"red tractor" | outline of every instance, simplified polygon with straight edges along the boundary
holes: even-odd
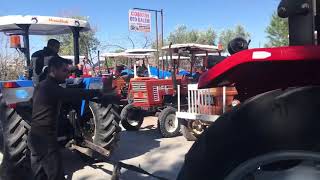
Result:
[[[181,75],[177,74],[182,59],[189,60],[191,65],[190,72],[192,72],[192,69],[196,61],[196,54],[220,53],[219,49],[215,46],[195,44],[176,44],[162,48],[170,54],[166,59],[170,59],[171,73],[172,76],[166,79],[160,79],[149,77],[137,78],[131,79],[129,89],[131,96],[133,99],[133,103],[127,105],[121,112],[122,124],[125,129],[130,130],[138,130],[142,124],[145,116],[150,115],[158,115],[158,127],[163,137],[173,137],[180,134],[180,124],[175,115],[178,106],[177,102],[178,98],[177,93],[177,86],[180,85],[181,89],[179,98],[181,99],[181,103],[179,106],[186,108],[188,103],[187,94],[187,85],[193,82],[197,82],[197,80],[188,75]],[[161,71],[157,74],[164,74],[168,72]],[[182,56],[184,55],[188,55],[190,57]],[[173,56],[174,53],[178,56]]]
[[[136,64],[140,61],[142,61],[142,65],[148,64],[148,58],[152,57],[152,52],[156,51],[153,49],[129,49],[124,52],[116,53],[106,53],[102,55],[105,59],[106,65],[111,65],[112,63],[113,67],[107,67],[108,71],[107,74],[111,74],[114,78],[113,83],[117,93],[121,98],[121,106],[124,106],[128,104],[131,100],[131,99],[128,95],[128,89],[129,83],[131,78],[137,77]],[[123,64],[118,62],[122,62],[125,61]]]
[[[318,166],[320,161],[319,147],[320,127],[319,115],[320,101],[320,49],[319,45],[320,33],[320,25],[319,20],[320,0],[282,0],[278,8],[278,15],[283,18],[288,18],[289,26],[289,47],[284,47],[249,49],[244,49],[243,41],[239,39],[231,42],[232,49],[236,49],[234,54],[218,63],[200,78],[199,88],[208,88],[235,85],[241,104],[230,111],[221,115],[197,140],[186,155],[184,164],[177,179],[181,180],[204,179],[215,179],[238,180],[248,179],[263,180],[268,179],[272,180],[279,179],[285,180],[302,179],[320,179]]]

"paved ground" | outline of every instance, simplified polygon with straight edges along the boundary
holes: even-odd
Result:
[[[156,119],[152,117],[146,118],[141,130],[137,132],[133,132],[123,131],[121,134],[121,140],[118,149],[113,155],[111,159],[115,161],[122,161],[129,164],[139,166],[148,171],[157,175],[165,177],[169,179],[175,179],[180,169],[183,162],[185,153],[188,151],[192,144],[192,142],[188,142],[181,136],[174,138],[162,138],[156,128]],[[110,163],[87,163],[79,158],[78,154],[65,151],[63,154],[65,160],[64,164],[68,175],[68,179],[77,180],[106,180],[110,179],[112,173],[113,167]],[[124,169],[122,171],[121,179],[130,180],[140,180],[153,179]]]
[[[121,132],[121,139],[119,143],[119,146],[112,156],[111,161],[121,161],[130,164],[142,167],[142,168],[151,173],[170,179],[175,179],[180,169],[183,162],[185,153],[188,151],[192,144],[192,142],[188,142],[181,136],[173,138],[161,138],[161,136],[156,128],[156,118],[152,117],[146,118],[141,130],[136,132],[131,132],[125,131]],[[68,151],[70,150],[63,150],[63,154],[65,170],[68,175],[68,179],[75,180],[106,180],[110,179],[113,169],[113,165],[109,163],[94,163],[86,161],[79,153]],[[134,172],[123,169],[120,178],[126,180],[147,180],[153,179]],[[0,165],[2,160],[2,155],[0,151]],[[2,143],[0,142],[0,148]]]

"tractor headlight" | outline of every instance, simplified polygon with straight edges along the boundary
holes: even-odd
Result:
[[[24,89],[19,89],[15,91],[16,98],[19,99],[25,99],[29,97],[29,93]]]

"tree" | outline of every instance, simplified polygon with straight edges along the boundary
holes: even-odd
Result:
[[[268,47],[272,47],[285,46],[289,45],[289,40],[288,19],[281,18],[276,14],[278,13],[273,13],[269,26],[266,28],[267,38],[270,41],[264,46]]]
[[[215,43],[216,38],[216,34],[212,27],[205,30],[196,30],[194,29],[188,30],[187,26],[183,25],[179,25],[175,30],[176,31],[171,32],[166,40],[167,43],[172,42],[173,44],[180,43],[196,43],[203,44],[214,45]]]
[[[222,45],[224,49],[223,48],[224,53],[227,49],[228,43],[233,39],[237,37],[241,37],[248,40],[250,37],[250,33],[246,31],[244,27],[242,25],[238,25],[233,29],[227,29],[221,32],[220,35],[219,40],[219,44],[221,44]]]
[[[93,65],[93,56],[98,53],[96,53],[99,48],[100,44],[100,42],[95,35],[96,31],[97,30],[93,30],[86,32],[81,32],[80,34],[79,43],[79,47],[80,55],[84,55],[84,56],[88,57],[89,61],[90,64]],[[62,55],[73,55],[73,36],[70,32],[70,34],[65,34],[61,35],[51,36],[48,38],[54,38],[60,41],[61,45],[59,54]],[[84,20],[88,20],[87,17],[77,16],[73,16],[69,18],[72,18]]]
[[[110,53],[112,50],[112,52],[120,50],[120,51],[124,51],[128,48],[132,48],[133,49],[138,48],[142,48],[142,49],[150,47],[152,45],[152,41],[149,35],[145,34],[143,36],[135,34],[129,34],[125,36],[112,41],[113,43],[107,42],[102,45],[103,49],[109,49]],[[131,47],[128,47],[128,44],[131,44]],[[114,43],[115,41],[117,43]]]
[[[5,36],[1,34],[0,37],[0,42],[1,46],[0,53],[0,81],[7,80],[12,80],[17,79],[19,75],[23,75],[24,73],[24,66],[25,64],[24,60],[23,55],[9,49],[9,45],[8,40]]]
[[[111,57],[106,57],[105,59],[106,61],[104,63],[105,66],[111,68],[109,67],[114,67],[116,63],[117,64],[125,64],[127,63],[127,59],[122,57],[115,57],[109,58]],[[121,49],[117,49],[112,52],[113,53],[121,53],[125,51],[126,50],[119,48]],[[116,61],[118,62],[115,62]]]

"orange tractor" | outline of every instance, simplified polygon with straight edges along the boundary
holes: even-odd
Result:
[[[163,50],[167,52],[170,56],[162,57],[164,63],[164,59],[168,59],[170,62],[170,71],[171,77],[162,78],[144,77],[131,79],[129,87],[129,92],[134,101],[124,107],[121,113],[121,121],[124,128],[128,130],[139,130],[143,122],[145,116],[152,115],[158,116],[158,127],[163,137],[173,137],[180,134],[180,124],[175,115],[177,108],[188,108],[187,90],[187,86],[189,83],[196,82],[197,80],[196,76],[192,76],[192,73],[186,74],[180,74],[178,73],[180,65],[183,59],[190,61],[190,72],[192,72],[197,59],[196,54],[202,54],[215,53],[220,55],[220,51],[217,46],[194,44],[176,44],[164,47]],[[164,67],[162,72],[159,71],[158,75],[166,74],[169,71],[164,71]],[[181,88],[179,97],[177,93],[177,88],[178,84]],[[207,65],[207,57],[204,57],[204,64]],[[177,101],[179,98],[181,101],[179,107]],[[195,75],[199,73],[194,73]]]
[[[123,106],[127,105],[130,101],[131,99],[128,95],[128,88],[130,80],[130,79],[138,76],[135,70],[133,69],[136,69],[136,64],[140,61],[142,61],[142,64],[148,63],[148,58],[152,57],[152,52],[156,51],[153,49],[131,49],[129,50],[124,51],[126,52],[114,53],[106,53],[102,55],[105,59],[105,64],[107,67],[109,76],[111,73],[114,78],[113,83],[113,84],[116,89],[117,94],[120,96],[121,100],[121,105]],[[112,65],[114,67],[108,67],[108,66]],[[118,63],[121,62],[122,60],[122,63]]]

